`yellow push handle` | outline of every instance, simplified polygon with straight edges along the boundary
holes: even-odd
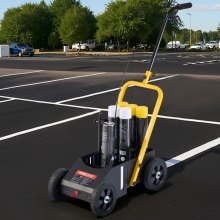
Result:
[[[157,117],[159,113],[160,108],[162,103],[163,97],[163,91],[157,86],[149,84],[148,83],[149,80],[152,75],[152,73],[148,71],[146,73],[146,78],[143,82],[129,81],[122,86],[118,99],[118,103],[121,103],[127,90],[130,86],[134,86],[144,88],[151,90],[156,91],[158,95],[157,99],[153,112],[148,128],[141,147],[132,175],[129,185],[133,187],[137,179],[140,169],[140,167],[143,161],[152,133]]]

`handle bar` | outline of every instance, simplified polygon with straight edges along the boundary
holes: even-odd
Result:
[[[160,43],[161,43],[162,37],[166,27],[168,21],[170,17],[174,12],[174,14],[176,13],[180,10],[187,9],[192,7],[192,3],[186,3],[182,4],[178,4],[171,8],[170,8],[165,17],[159,34],[156,44],[154,48],[154,51],[150,62],[150,66],[148,70],[148,71],[152,72],[152,70],[154,63],[159,47]],[[152,73],[153,77],[154,76],[156,75]]]
[[[169,14],[176,10],[182,10],[187,9],[192,7],[192,3],[186,3],[182,4],[178,4],[170,9],[168,12]]]
[[[179,6],[179,10],[187,9],[192,7],[192,3],[183,3],[185,4],[180,4]]]

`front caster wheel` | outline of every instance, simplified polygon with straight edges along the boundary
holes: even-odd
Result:
[[[165,161],[159,158],[154,158],[156,159],[152,159],[147,165],[145,171],[143,175],[143,181],[145,186],[148,191],[152,192],[156,192],[160,190],[164,185],[166,181],[167,177],[167,167]]]
[[[104,183],[103,184],[99,184],[101,185],[93,192],[90,204],[91,209],[94,214],[99,217],[103,217],[109,215],[113,210],[115,206],[117,200],[116,197],[116,193],[115,189],[112,185]]]
[[[52,175],[49,180],[48,185],[48,195],[51,200],[55,202],[63,201],[64,200],[64,196],[61,193],[60,188],[61,188],[60,186],[62,179],[67,172],[68,170],[63,168],[59,168],[61,169],[56,170]]]

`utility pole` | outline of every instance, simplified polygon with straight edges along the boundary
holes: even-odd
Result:
[[[190,47],[192,43],[192,35],[191,22],[191,14],[190,13],[186,13],[190,16]]]

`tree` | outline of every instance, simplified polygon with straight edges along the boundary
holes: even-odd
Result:
[[[19,7],[9,9],[5,12],[1,27],[2,29],[3,37],[8,43],[12,41],[24,41],[28,43],[37,48],[46,47],[47,43],[48,36],[52,29],[52,17],[50,12],[43,0],[40,4],[35,4],[31,3],[25,4]]]
[[[124,41],[128,42],[134,39],[141,41],[146,41],[150,44],[155,44],[156,38],[158,34],[161,22],[162,19],[167,10],[167,7],[173,4],[173,1],[168,1],[169,5],[164,6],[164,1],[162,0],[153,1],[149,0],[129,0],[125,1],[119,0],[113,1],[115,2],[110,2],[107,6],[105,12],[101,15],[97,17],[98,22],[97,23],[98,29],[96,37],[99,41],[103,41],[108,39],[112,37],[120,41]]]
[[[217,33],[219,39],[220,37],[220,22],[219,25],[217,29]]]
[[[48,45],[53,48],[53,51],[58,44],[59,44],[59,40],[58,36],[56,32],[51,32],[48,38]]]
[[[4,14],[4,17],[1,23],[1,26],[2,36],[8,44],[11,41],[17,41],[21,40],[21,38],[20,34],[22,30],[23,26],[22,22],[21,9],[22,8],[10,8],[12,9],[8,9]]]
[[[142,0],[138,0],[134,1],[130,0],[125,1],[117,0],[114,2],[112,2],[108,4],[105,12],[97,18],[97,22],[98,30],[96,36],[98,41],[102,41],[107,40],[107,39],[112,37],[118,40],[119,44],[119,41],[123,41],[128,42],[138,34],[143,27],[144,29],[144,15],[142,10],[141,9],[142,3],[141,5]]]
[[[188,43],[189,45],[190,41],[190,31],[188,29],[184,28],[185,29],[180,29],[182,30],[177,31],[177,39],[185,43]]]
[[[47,47],[47,43],[48,37],[52,30],[52,18],[51,14],[47,5],[42,2],[39,4],[35,4],[29,3],[25,4],[21,7],[22,9],[23,27],[22,32],[29,32],[32,37],[32,45],[35,47],[39,48],[43,48]]]
[[[50,10],[54,17],[53,20],[54,25],[56,29],[57,30],[58,30],[62,19],[66,12],[70,9],[75,6],[79,6],[81,5],[79,0],[54,0],[50,5]]]
[[[73,7],[67,11],[63,18],[62,18],[59,30],[60,36],[63,43],[64,44],[66,44],[70,46],[73,42],[74,43],[85,40],[88,38],[89,34],[89,26],[87,10],[84,8],[80,6],[75,6]]]

